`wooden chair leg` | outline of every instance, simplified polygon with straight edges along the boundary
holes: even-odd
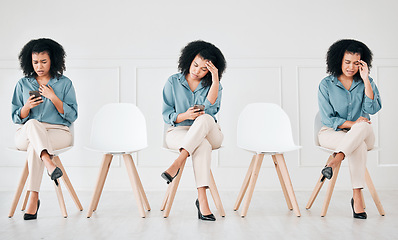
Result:
[[[182,163],[181,169],[180,167],[180,172],[177,177],[173,180],[171,188],[167,198],[167,201],[163,216],[166,218],[169,216],[170,212],[175,196],[180,180],[185,166],[186,160]]]
[[[123,156],[127,170],[127,172],[129,176],[130,182],[132,186],[136,201],[138,209],[142,218],[146,217],[141,195],[138,182],[137,179],[139,177],[134,163],[131,155],[129,154],[123,154]]]
[[[295,212],[296,216],[300,217],[301,215],[297,201],[294,191],[293,187],[288,171],[283,154],[276,154],[275,156],[276,160],[281,172],[282,179],[283,179],[286,186],[286,189],[290,199],[293,206],[293,211]]]
[[[274,164],[278,177],[279,180],[281,185],[284,196],[289,210],[293,210],[293,207],[287,191],[285,183],[284,183],[282,175],[280,169],[279,164],[278,164],[275,156],[273,154],[272,157]]]
[[[170,184],[169,184],[164,198],[163,202],[162,202],[160,210],[163,211],[164,211],[165,207],[166,207],[167,201],[168,199],[172,188],[173,182]]]
[[[335,168],[333,174],[333,175],[329,182],[325,198],[321,214],[321,217],[323,217],[326,215],[331,198],[338,175],[340,168],[341,163],[339,163]]]
[[[62,193],[61,184],[58,178],[58,186],[54,181],[54,185],[58,200],[60,207],[62,215],[63,213],[64,218],[67,218],[68,215],[67,214],[66,208],[63,195]]]
[[[141,181],[139,177],[139,175],[135,167],[134,168],[135,172],[136,171],[135,175],[139,190],[141,198],[142,202],[143,201],[145,209],[148,211],[150,211],[151,210],[150,205],[145,192]]]
[[[234,206],[234,211],[238,210],[245,194],[248,187],[251,176],[253,171],[253,167],[255,162],[255,159],[256,155],[254,155],[250,164],[246,175],[241,188]]]
[[[30,191],[26,190],[26,191],[23,203],[21,209],[21,211],[24,211],[26,208],[27,203],[30,195]]]
[[[64,168],[63,165],[58,156],[55,156],[53,159],[54,163],[62,170],[63,174],[62,179],[75,204],[80,211],[84,210],[83,209],[83,208],[76,193]]]
[[[325,179],[322,174],[321,174],[314,189],[306,206],[306,209],[310,209],[312,206],[322,187],[325,181]],[[327,161],[326,165],[333,159],[333,155],[330,155]]]
[[[16,193],[15,193],[13,201],[8,216],[10,218],[13,216],[19,200],[23,190],[29,173],[27,160],[24,167],[24,168],[22,172]]]
[[[110,166],[113,156],[114,155],[108,154],[104,154],[97,182],[89,208],[87,214],[87,218],[91,218],[93,211],[95,211],[97,208],[99,201],[104,185]]]
[[[258,176],[262,163],[264,156],[264,154],[257,154],[255,157],[255,161],[251,175],[250,180],[248,187],[248,192],[246,197],[242,208],[241,217],[245,217],[247,213],[251,200],[254,190],[255,186]]]
[[[383,216],[385,215],[385,212],[378,195],[376,191],[375,187],[372,181],[367,168],[366,169],[365,176],[365,180],[370,192],[373,199],[378,210],[380,215]]]
[[[210,171],[210,184],[209,186],[210,192],[213,198],[213,200],[217,209],[221,216],[221,217],[225,217],[225,213],[220,196],[217,188],[216,185],[211,169]]]

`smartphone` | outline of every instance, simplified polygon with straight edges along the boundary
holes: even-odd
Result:
[[[34,98],[42,97],[41,96],[40,94],[39,91],[29,91],[29,95],[32,96],[33,94]],[[36,100],[37,101],[40,99]]]
[[[204,105],[195,104],[194,107],[194,109],[199,109],[199,111],[204,111],[205,107]]]

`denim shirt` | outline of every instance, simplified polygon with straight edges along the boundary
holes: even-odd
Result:
[[[21,110],[24,105],[30,96],[29,91],[39,90],[39,85],[35,78],[31,77],[24,77],[17,82],[12,99],[12,119],[15,124],[23,124],[30,119],[36,119],[37,121],[68,126],[78,118],[76,97],[74,88],[70,79],[64,76],[57,78],[51,78],[47,84],[53,88],[55,94],[63,103],[64,114],[59,113],[53,103],[48,99],[43,96],[41,96],[44,102],[31,109],[27,117],[22,119],[20,116]]]
[[[380,95],[376,85],[371,77],[369,77],[374,96],[373,100],[366,96],[364,83],[362,80],[356,81],[354,80],[349,90],[346,89],[336,76],[331,75],[324,78],[319,85],[318,98],[319,109],[322,122],[323,125],[338,130],[343,130],[338,128],[341,125],[346,121],[356,121],[360,116],[365,117],[370,120],[370,114],[372,115],[378,112],[382,107]]]
[[[178,73],[171,76],[167,81],[163,89],[163,109],[162,113],[164,122],[173,126],[190,126],[193,124],[193,120],[185,120],[179,123],[175,123],[177,118],[178,114],[186,112],[188,108],[189,108],[197,104],[205,105],[205,113],[210,115],[216,120],[215,116],[218,112],[220,108],[221,99],[222,93],[222,87],[220,83],[219,87],[218,96],[214,104],[211,104],[207,98],[208,93],[211,86],[203,87],[201,82],[194,91],[191,90],[185,77],[182,73]]]

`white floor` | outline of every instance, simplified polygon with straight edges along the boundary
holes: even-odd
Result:
[[[288,210],[283,195],[281,191],[255,191],[247,216],[243,218],[232,209],[238,192],[220,192],[226,213],[226,217],[221,219],[212,202],[211,207],[217,218],[217,222],[206,222],[198,220],[196,208],[194,204],[196,197],[195,192],[181,191],[177,193],[169,218],[163,218],[162,213],[159,209],[164,192],[146,192],[152,209],[145,218],[140,218],[138,212],[132,192],[104,192],[97,210],[90,219],[86,218],[86,211],[79,212],[66,191],[64,192],[69,218],[62,218],[56,197],[55,192],[49,191],[40,193],[41,204],[37,220],[23,221],[23,214],[20,210],[20,203],[13,218],[7,217],[14,192],[0,192],[0,239],[145,239],[279,239],[398,239],[398,208],[394,208],[398,201],[398,191],[378,191],[380,196],[386,215],[380,216],[368,192],[364,193],[367,206],[368,220],[353,219],[350,203],[351,192],[335,191],[326,217],[320,217],[324,195],[322,191],[310,210],[304,209],[311,192],[296,192],[302,216],[297,218],[293,212]],[[86,209],[91,199],[91,192],[77,192],[83,206]]]

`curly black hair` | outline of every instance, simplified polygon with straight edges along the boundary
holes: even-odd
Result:
[[[58,43],[51,39],[43,38],[35,39],[28,42],[22,49],[19,55],[19,59],[21,68],[23,72],[26,77],[33,77],[38,76],[34,70],[32,63],[32,53],[38,53],[47,52],[50,58],[51,62],[50,71],[50,75],[53,77],[60,77],[66,69],[65,64],[65,60],[66,54],[62,46]]]
[[[188,74],[192,62],[197,55],[198,55],[204,59],[211,61],[218,70],[219,79],[221,80],[222,75],[226,68],[226,61],[221,51],[214,45],[210,43],[201,40],[197,40],[187,44],[181,51],[181,54],[178,63],[178,68],[184,75]],[[202,78],[201,82],[204,87],[210,86],[212,83],[211,74],[212,73],[208,72],[205,77]]]
[[[356,54],[356,53],[360,54],[361,60],[365,61],[370,69],[372,67],[372,63],[373,55],[370,49],[363,43],[359,41],[351,39],[341,39],[332,44],[328,50],[326,58],[327,68],[327,73],[339,77],[342,73],[342,63],[345,52]],[[360,73],[359,70],[354,76],[354,80],[361,80]]]

